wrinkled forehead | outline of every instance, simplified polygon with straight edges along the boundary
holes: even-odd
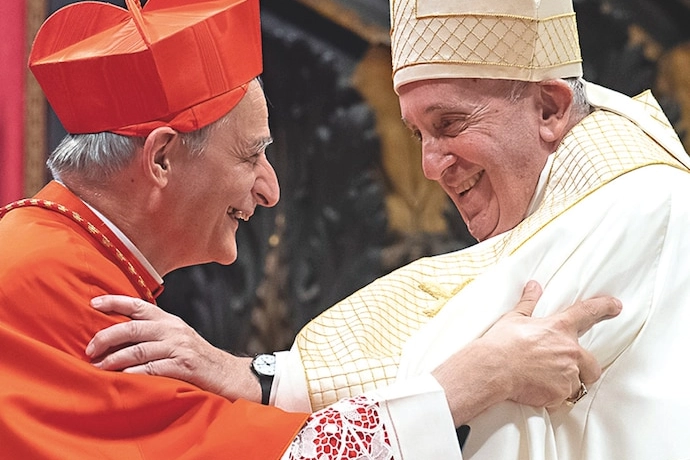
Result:
[[[256,79],[249,83],[246,93],[236,106],[219,122],[215,130],[213,143],[236,149],[242,152],[251,151],[255,153],[264,150],[272,141],[268,121],[267,102],[262,88]]]

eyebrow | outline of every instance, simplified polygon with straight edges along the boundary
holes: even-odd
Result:
[[[438,111],[443,111],[456,110],[455,105],[439,103],[428,106],[423,110],[423,114],[427,115],[427,114]],[[401,119],[403,123],[409,128],[411,126],[409,122],[403,116]]]
[[[449,104],[439,103],[437,104],[431,105],[425,108],[424,113],[424,114],[428,114],[437,111],[457,111],[457,106],[454,104]]]
[[[265,136],[267,137],[262,137],[256,140],[251,147],[251,150],[257,152],[261,152],[265,150],[269,145],[273,143],[274,139],[270,136]]]
[[[468,109],[458,109],[457,105],[453,104],[443,103],[439,103],[427,106],[423,111],[424,116],[434,112],[448,112],[459,113],[465,116],[471,116],[473,111],[465,111]],[[413,125],[411,125],[403,116],[401,119],[403,123],[408,129],[413,129]]]

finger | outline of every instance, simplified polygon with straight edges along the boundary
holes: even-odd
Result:
[[[579,377],[582,383],[588,386],[594,383],[600,378],[602,371],[601,367],[594,355],[583,349],[582,355],[578,363],[579,371]]]
[[[105,356],[100,360],[92,363],[97,367],[104,370],[119,371],[157,361],[169,358],[168,348],[158,342],[148,342],[129,346],[113,352]]]
[[[186,381],[188,376],[184,375],[180,370],[171,359],[162,359],[160,360],[152,361],[142,364],[129,367],[121,370],[125,373],[158,376],[164,376]]]
[[[603,297],[593,298],[578,302],[569,307],[561,314],[565,323],[571,326],[573,330],[577,332],[578,336],[589,330],[592,326],[603,320],[617,316],[620,312],[622,308],[622,304],[618,299],[608,296]]]
[[[96,297],[91,300],[91,306],[99,311],[117,313],[127,316],[133,319],[150,320],[155,320],[164,316],[165,312],[155,305],[138,298],[131,297],[120,295],[104,295]]]
[[[530,280],[525,286],[520,300],[512,311],[512,313],[516,313],[525,316],[531,316],[537,302],[542,294],[542,288],[536,281]]]
[[[109,349],[116,347],[129,342],[128,338],[130,334],[129,329],[130,322],[123,323],[118,323],[101,330],[97,332],[87,345],[85,352],[87,356],[92,357],[99,356]]]
[[[165,375],[163,374],[157,373],[158,366],[154,363],[147,363],[139,365],[133,366],[120,370],[124,373],[146,375]]]
[[[119,348],[129,343],[155,341],[161,339],[163,332],[159,323],[138,320],[128,321],[129,322],[118,323],[101,330],[96,333],[87,346],[85,350],[86,356],[93,357],[99,356],[108,350],[114,348]]]

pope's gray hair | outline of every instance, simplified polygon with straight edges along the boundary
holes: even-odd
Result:
[[[573,93],[573,103],[571,111],[577,118],[583,118],[592,112],[593,108],[588,101],[586,95],[584,85],[584,79],[574,77],[563,79],[570,87]]]
[[[572,78],[566,78],[562,80],[567,83],[573,94],[573,101],[571,109],[571,113],[577,118],[580,119],[589,114],[593,110],[587,100],[584,88],[584,81],[580,78],[574,77]],[[512,81],[508,89],[509,93],[506,95],[511,102],[517,102],[522,96],[527,86],[535,83],[515,80],[517,81]]]
[[[128,136],[107,132],[88,134],[67,134],[47,159],[47,165],[54,179],[60,180],[68,176],[72,178],[91,183],[102,182],[123,169],[133,160],[138,149],[143,148],[145,137]],[[207,145],[211,132],[218,126],[227,122],[229,113],[215,122],[200,129],[187,133],[179,133],[182,142],[189,150],[191,155],[200,155]]]

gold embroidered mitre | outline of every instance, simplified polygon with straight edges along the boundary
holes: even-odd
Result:
[[[415,81],[436,78],[490,78],[531,81],[582,76],[581,57],[576,22],[571,0],[390,0],[393,77],[396,92],[401,85]]]

